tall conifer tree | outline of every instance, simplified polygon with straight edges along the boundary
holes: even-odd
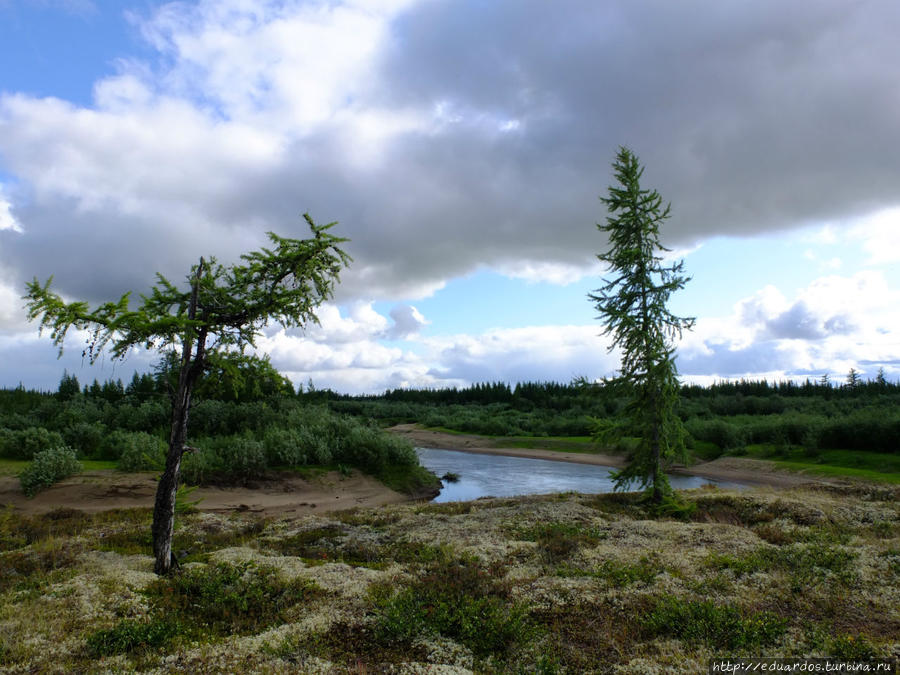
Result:
[[[612,166],[618,185],[609,187],[607,197],[601,199],[608,209],[606,224],[596,226],[608,236],[609,249],[597,257],[609,267],[604,285],[589,295],[605,325],[604,334],[613,337],[609,350],[620,349],[622,357],[620,373],[608,383],[624,394],[628,401],[621,417],[598,432],[601,442],[611,442],[630,435],[639,439],[629,458],[627,466],[614,474],[617,489],[624,489],[635,481],[639,482],[654,503],[659,503],[671,490],[663,469],[667,462],[684,455],[684,429],[675,411],[679,386],[674,358],[674,340],[694,325],[694,319],[674,316],[666,306],[671,294],[684,287],[689,278],[682,275],[683,260],[666,267],[660,253],[668,251],[659,241],[659,226],[670,217],[670,209],[656,191],[642,188],[640,182],[643,172],[637,157],[628,148],[621,147]]]

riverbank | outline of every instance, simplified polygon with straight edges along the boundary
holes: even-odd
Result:
[[[529,448],[503,447],[497,439],[470,434],[460,434],[424,429],[415,424],[403,424],[388,428],[389,432],[408,439],[416,446],[483,454],[488,454],[568,462],[619,468],[625,466],[625,458],[621,455],[596,452],[575,452],[548,448]],[[684,475],[693,475],[720,481],[754,485],[788,488],[812,484],[835,484],[834,480],[779,469],[775,463],[764,460],[733,457],[724,457],[701,463],[689,467],[677,465],[671,468],[669,472]],[[541,439],[536,437],[535,443],[539,443]]]

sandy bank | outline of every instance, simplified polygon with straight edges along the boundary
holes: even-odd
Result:
[[[409,497],[390,489],[372,477],[353,471],[352,475],[346,477],[337,472],[328,472],[309,480],[296,476],[281,476],[277,480],[259,481],[245,487],[200,487],[190,494],[189,501],[200,500],[196,507],[202,511],[224,512],[246,512],[269,516],[286,516],[348,509],[358,507],[371,507],[408,501]],[[29,514],[45,512],[60,508],[73,508],[88,512],[122,508],[149,508],[153,506],[157,483],[155,473],[124,474],[114,471],[87,471],[64,480],[28,499],[22,492],[17,477],[0,476],[0,506],[11,505],[18,511]]]

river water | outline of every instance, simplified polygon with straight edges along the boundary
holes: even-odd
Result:
[[[435,502],[466,501],[488,496],[501,497],[574,491],[592,494],[613,491],[614,484],[609,474],[613,467],[583,464],[568,462],[472,453],[449,450],[426,448],[417,448],[420,463],[440,477],[449,472],[459,474],[459,481],[454,483],[444,481],[444,487]],[[710,483],[725,487],[741,487],[736,483],[718,481],[694,476],[670,475],[669,479],[673,488],[680,489],[693,488]]]

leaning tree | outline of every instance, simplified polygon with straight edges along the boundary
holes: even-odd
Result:
[[[608,236],[609,249],[596,257],[609,267],[604,286],[588,295],[605,324],[604,334],[613,336],[609,351],[617,348],[622,352],[620,373],[608,383],[623,393],[627,401],[623,416],[616,422],[601,428],[600,438],[606,442],[627,436],[636,436],[639,442],[630,454],[628,465],[614,475],[617,488],[624,488],[635,480],[648,489],[651,500],[658,504],[671,489],[661,466],[663,462],[684,454],[684,431],[675,409],[679,387],[674,356],[674,339],[694,325],[694,319],[677,317],[668,310],[667,303],[672,293],[682,288],[689,279],[681,274],[683,261],[665,266],[661,253],[668,251],[659,241],[659,227],[670,216],[670,208],[656,191],[642,188],[640,182],[643,170],[636,156],[627,148],[621,146],[613,166],[618,186],[609,186],[607,197],[601,199],[609,211],[605,224],[596,226]]]
[[[114,358],[124,358],[132,348],[140,347],[178,354],[177,382],[170,391],[172,404],[169,444],[164,472],[159,481],[154,508],[152,530],[156,574],[167,574],[174,565],[172,546],[176,494],[182,457],[188,449],[188,418],[193,390],[203,372],[213,364],[228,364],[225,355],[250,347],[270,320],[291,328],[318,321],[314,310],[332,296],[340,272],[351,260],[339,246],[347,240],[327,232],[335,223],[319,226],[307,214],[303,215],[313,234],[309,239],[290,239],[268,233],[272,246],[240,256],[242,263],[227,267],[203,258],[191,270],[186,288],[179,288],[160,274],[148,297],[142,294],[139,308],[131,309],[129,292],[117,300],[91,309],[86,302],[67,302],[50,290],[52,277],[43,285],[36,279],[27,285],[27,306],[29,320],[40,319],[40,329],[49,328],[61,355],[67,331],[71,328],[89,331],[85,355],[92,363],[107,349]]]

